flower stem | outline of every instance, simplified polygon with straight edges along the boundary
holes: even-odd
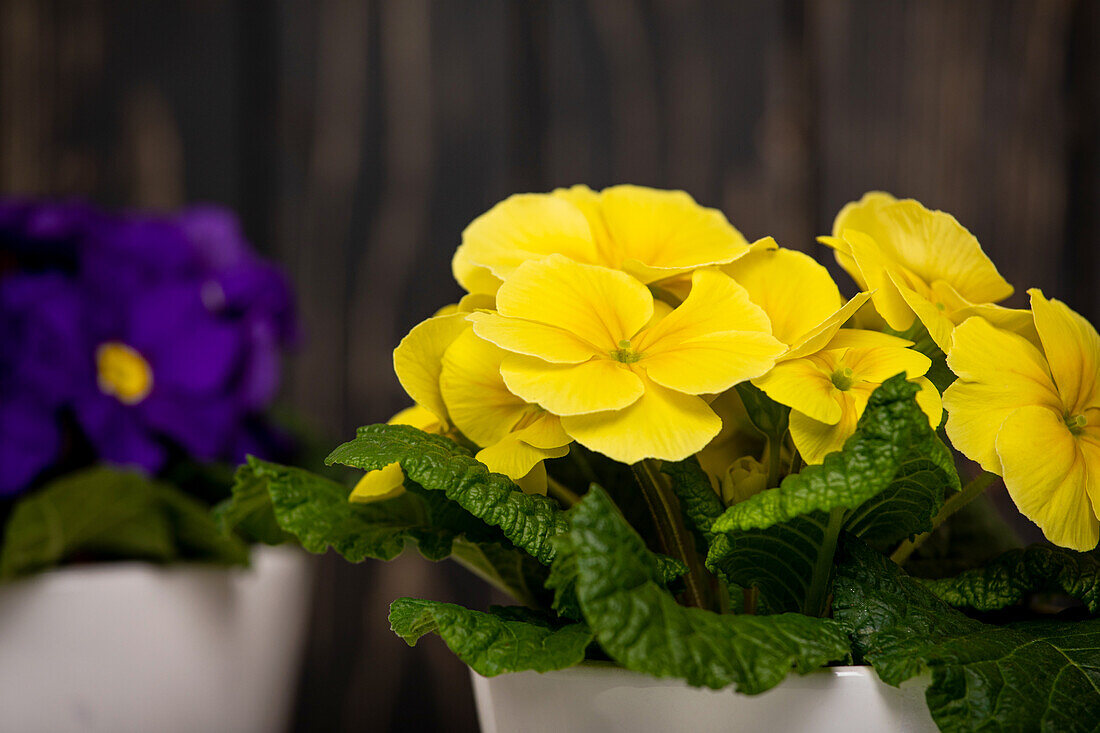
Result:
[[[903,564],[917,548],[921,546],[947,519],[979,496],[998,478],[994,473],[984,472],[972,480],[958,493],[947,499],[933,520],[931,530],[901,543],[891,556],[892,560],[899,565]]]
[[[779,478],[781,471],[781,446],[783,435],[773,435],[768,437],[768,443],[767,447],[768,455],[768,472],[766,488],[776,488],[779,484]]]
[[[655,462],[650,458],[632,465],[632,469],[654,521],[662,551],[666,554],[684,563],[688,570],[685,580],[685,599],[686,605],[709,608],[709,596],[706,591],[709,585],[702,565],[683,521],[678,502],[668,483],[660,473]]]
[[[804,608],[804,614],[812,616],[823,616],[826,610],[827,591],[833,568],[837,543],[846,512],[845,507],[837,507],[830,512],[821,547],[816,560]]]
[[[564,485],[552,477],[547,475],[547,483],[548,493],[558,500],[567,507],[571,507],[580,501],[580,496]]]

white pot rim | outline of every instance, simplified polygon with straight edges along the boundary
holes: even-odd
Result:
[[[190,559],[175,562],[163,563],[133,559],[101,561],[58,566],[0,583],[0,594],[10,590],[20,589],[35,585],[50,589],[67,590],[79,589],[89,584],[94,584],[106,578],[122,580],[129,579],[140,580],[183,576],[215,574],[254,574],[260,566],[283,566],[298,562],[304,551],[296,545],[286,544],[274,546],[257,543],[250,546],[250,565],[229,565]]]

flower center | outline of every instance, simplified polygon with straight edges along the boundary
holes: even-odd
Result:
[[[631,342],[625,338],[618,343],[618,348],[610,352],[611,357],[620,362],[628,364],[637,362],[641,359],[643,355],[632,350]]]
[[[842,367],[835,370],[831,376],[831,381],[836,388],[842,391],[848,391],[854,382],[853,371],[850,367]]]
[[[145,399],[152,390],[153,378],[151,367],[139,352],[127,345],[119,342],[105,342],[96,348],[97,379],[98,387],[102,393],[116,397],[122,404],[135,405]]]
[[[1088,424],[1088,420],[1085,414],[1079,414],[1072,416],[1067,415],[1064,419],[1067,426],[1073,434],[1077,434],[1081,432],[1084,427]]]

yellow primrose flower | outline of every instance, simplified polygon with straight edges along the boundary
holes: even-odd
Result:
[[[514,194],[473,221],[464,232],[452,264],[456,280],[470,293],[491,293],[523,263],[557,253],[579,262],[624,270],[647,284],[707,266],[728,263],[748,252],[748,243],[719,211],[698,205],[686,192],[661,190],[622,184],[598,193],[582,185],[545,194]]]
[[[948,365],[960,378],[944,392],[944,405],[949,415],[945,428],[955,447],[987,470],[1002,476],[1009,493],[1021,512],[1037,524],[1052,543],[1080,551],[1092,550],[1100,540],[1100,339],[1093,325],[1058,300],[1047,300],[1039,289],[1028,291],[1041,350],[1020,335],[996,328],[982,318],[971,318],[956,329],[953,346],[948,355]]]
[[[761,307],[770,319],[773,336],[790,347],[779,360],[794,359],[814,353],[824,347],[871,296],[867,293],[860,293],[845,303],[836,284],[825,268],[804,253],[779,247],[773,238],[767,237],[753,244],[748,254],[721,268],[746,290],[752,302]]]
[[[820,464],[829,453],[837,451],[854,432],[872,392],[890,377],[905,372],[909,380],[921,385],[917,400],[933,427],[938,426],[942,412],[939,393],[924,375],[932,364],[928,357],[908,348],[911,342],[876,332],[841,329],[824,349],[808,356],[783,362],[753,383],[775,401],[790,407],[790,434],[797,450],[807,464]]]
[[[767,442],[766,438],[753,424],[736,389],[730,389],[718,395],[710,403],[711,409],[720,417],[722,424],[720,432],[697,455],[700,465],[708,477],[717,494],[722,495],[722,481],[727,471],[734,462],[743,456],[750,455],[763,455]]]
[[[741,502],[763,491],[767,487],[768,469],[753,456],[743,456],[728,466],[720,480],[720,495],[723,502],[728,506]]]
[[[647,458],[680,460],[699,451],[721,430],[721,420],[699,395],[720,393],[737,383],[765,373],[785,347],[771,335],[767,316],[730,277],[713,268],[695,270],[690,297],[662,318],[654,319],[654,300],[647,286],[624,272],[576,262],[558,254],[539,261],[528,261],[516,269],[497,292],[498,313],[474,313],[469,316],[477,335],[513,353],[500,366],[508,390],[560,417],[563,430],[584,446],[627,464]]]
[[[835,218],[832,237],[819,237],[820,241],[834,248],[837,260],[863,289],[871,291],[875,307],[889,326],[899,332],[907,331],[918,318],[937,345],[946,353],[955,326],[971,316],[981,316],[1005,328],[1022,331],[1029,328],[1030,319],[1026,312],[993,305],[1012,294],[1013,289],[983,252],[976,238],[951,215],[941,211],[931,211],[913,199],[899,200],[887,193],[869,192],[860,201],[847,204]]]

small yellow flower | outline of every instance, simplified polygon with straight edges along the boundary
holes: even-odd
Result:
[[[513,353],[500,365],[504,381],[511,392],[561,418],[562,429],[581,444],[621,462],[632,463],[649,457],[678,461],[701,450],[719,431],[722,421],[699,395],[716,394],[769,370],[785,346],[771,336],[767,316],[730,277],[713,268],[695,270],[690,297],[662,318],[655,319],[654,299],[647,287],[624,272],[576,262],[559,254],[528,262],[517,268],[497,293],[498,312],[470,314],[477,335]]]
[[[907,331],[918,318],[937,345],[946,353],[955,326],[972,316],[982,316],[1002,327],[1014,330],[1028,330],[1030,319],[1026,312],[993,305],[1012,294],[1013,290],[982,250],[976,238],[951,215],[941,211],[931,211],[913,199],[897,200],[887,193],[869,192],[860,201],[847,204],[835,218],[832,237],[819,237],[820,241],[834,248],[837,260],[863,289],[871,291],[875,308],[891,328],[900,332]]]
[[[711,409],[719,416],[722,422],[722,427],[718,435],[697,454],[700,465],[707,474],[713,487],[718,494],[722,495],[722,481],[731,465],[740,458],[747,455],[762,455],[767,444],[766,438],[753,424],[736,389],[730,389],[718,395],[710,404]]]
[[[947,364],[960,378],[944,392],[944,405],[948,413],[946,431],[955,447],[987,470],[1002,476],[1012,499],[1023,514],[1036,523],[1052,543],[1080,551],[1092,550],[1100,540],[1100,337],[1090,323],[1058,300],[1047,300],[1038,289],[1029,290],[1035,327],[1042,350],[1020,335],[997,328],[982,318],[971,318],[957,328]]]
[[[465,230],[452,264],[456,280],[471,293],[493,293],[522,263],[558,253],[580,263],[595,264],[625,271],[647,284],[686,273],[700,267],[729,263],[749,251],[747,242],[719,211],[698,205],[689,195],[681,191],[666,191],[621,184],[598,193],[582,185],[549,193],[513,195],[473,221]]]
[[[796,449],[808,464],[820,464],[828,454],[839,450],[854,431],[872,392],[890,377],[905,371],[908,379],[922,385],[916,399],[934,427],[938,426],[942,412],[939,393],[924,376],[931,365],[929,358],[909,348],[910,342],[876,332],[841,329],[825,349],[805,357],[784,361],[753,383],[775,401],[790,407],[790,433]]]

